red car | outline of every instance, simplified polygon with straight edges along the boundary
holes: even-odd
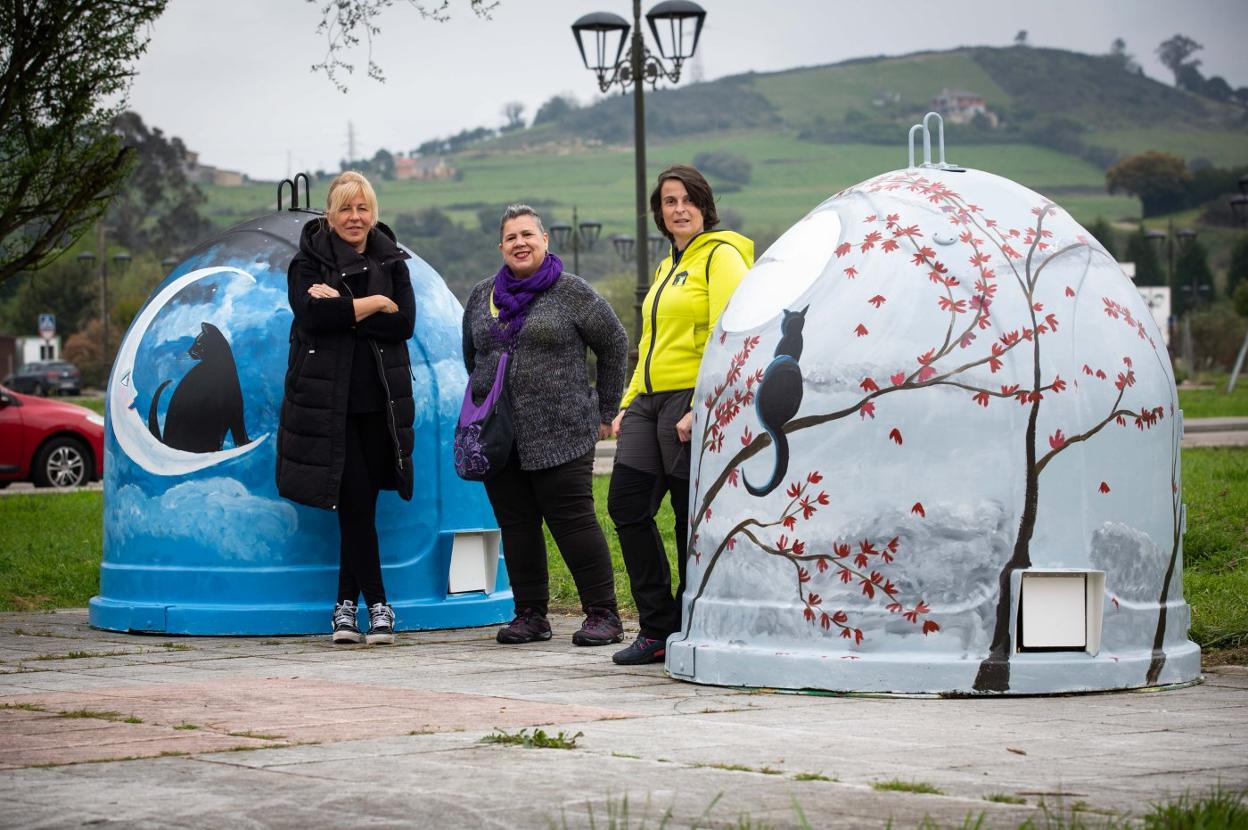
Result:
[[[0,490],[17,480],[28,480],[40,487],[65,487],[78,486],[101,477],[103,470],[104,417],[81,406],[16,393],[0,385]]]

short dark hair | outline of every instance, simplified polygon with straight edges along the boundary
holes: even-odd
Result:
[[[650,196],[650,205],[657,229],[671,242],[676,241],[663,222],[661,207],[661,190],[664,182],[670,180],[680,181],[684,186],[691,200],[702,214],[705,230],[712,230],[719,222],[711,186],[704,176],[695,168],[689,165],[676,164],[668,167],[659,174],[656,185]]]
[[[547,234],[541,218],[533,208],[526,204],[510,204],[505,209],[500,221],[499,227],[500,241],[501,242],[505,225],[510,220],[524,216],[529,216],[533,218],[537,226],[540,233]]]

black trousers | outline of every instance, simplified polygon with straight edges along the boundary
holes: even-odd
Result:
[[[692,389],[636,396],[622,421],[608,499],[608,511],[615,525],[639,617],[641,635],[660,641],[681,628],[681,607],[687,563],[688,505],[690,467],[690,443],[677,440],[675,423],[688,412]],[[655,518],[665,496],[670,496],[673,510],[678,569],[676,590],[673,595],[670,564]]]
[[[504,557],[513,592],[516,611],[531,608],[545,614],[550,603],[546,547],[542,525],[545,521],[574,580],[583,609],[594,607],[617,611],[613,572],[608,545],[595,513],[592,486],[593,450],[580,458],[548,469],[527,471],[521,469],[517,454],[513,452],[506,466],[484,484],[501,531]]]
[[[338,602],[347,601],[358,602],[361,592],[367,605],[386,602],[380,561],[376,523],[376,504],[379,491],[384,486],[393,486],[393,444],[384,412],[348,413],[346,421],[345,459],[341,479],[337,511],[340,531],[340,560]]]

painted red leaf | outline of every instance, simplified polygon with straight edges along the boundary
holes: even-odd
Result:
[[[848,279],[854,279],[858,274],[857,269],[851,266],[844,269],[844,273]]]
[[[865,420],[868,416],[874,419],[875,406],[873,401],[868,401],[863,403],[860,412],[860,418]]]
[[[809,607],[805,607],[803,614],[804,618],[808,621],[814,621],[816,616],[814,611]]]
[[[809,605],[816,606],[820,605],[822,600],[820,594],[811,593],[807,595],[807,601]]]
[[[800,484],[796,482],[792,482],[786,490],[786,495],[790,498],[796,498],[801,492],[802,488]]]
[[[973,400],[978,404],[986,408],[989,403],[989,393],[985,391],[980,391],[973,396]]]
[[[855,644],[860,644],[863,639],[863,633],[861,629],[855,628],[854,631],[854,636]]]
[[[807,476],[807,481],[810,483],[819,483],[823,478],[821,474],[817,471],[811,471]]]
[[[796,527],[796,518],[794,514],[789,514],[784,517],[782,521],[783,526],[787,529],[792,530]]]
[[[919,369],[917,378],[920,382],[924,382],[937,374],[936,368],[926,365]]]
[[[805,583],[810,581],[811,577],[808,571],[804,568],[799,568],[798,573],[799,583]]]
[[[890,376],[891,383],[895,386],[901,385],[906,380],[906,374],[904,372],[898,372]]]
[[[847,628],[842,628],[840,636],[847,639],[851,639],[853,635],[851,630]]]
[[[1066,438],[1060,428],[1054,434],[1050,436],[1048,440],[1051,448],[1055,450],[1060,448],[1066,444]]]
[[[940,630],[940,626],[934,621],[929,619],[924,621],[922,628],[922,633],[926,635]]]
[[[878,309],[882,304],[886,302],[886,297],[877,294],[868,300],[867,302],[873,305]]]
[[[862,579],[860,582],[862,593],[869,599],[874,598],[875,592],[874,586],[870,580]]]
[[[865,336],[869,333],[867,328],[861,323],[859,323],[854,330],[855,334],[859,337]]]
[[[754,437],[748,427],[746,427],[740,439],[743,446],[747,446],[750,444]]]
[[[820,617],[820,624],[825,630],[831,628],[831,619],[826,612],[821,612]]]
[[[838,610],[833,616],[834,621],[839,624],[843,624],[848,621],[848,615],[842,610]]]
[[[868,377],[861,382],[860,387],[867,392],[873,392],[878,391],[879,387],[872,378]]]
[[[926,516],[925,510],[921,502],[916,502],[911,509],[911,512],[920,516],[921,518]]]
[[[893,428],[889,433],[889,438],[899,445],[903,445],[903,439],[900,430],[897,428]]]
[[[1073,288],[1068,285],[1065,289],[1065,295],[1068,297],[1075,297],[1075,292]]]
[[[1104,481],[1102,481],[1099,486],[1099,491],[1103,494],[1108,494],[1111,490],[1110,486]]]
[[[850,243],[846,242],[840,245],[835,249],[835,253],[838,258],[841,257],[850,252],[852,247]]]
[[[827,557],[820,557],[816,562],[816,567],[820,573],[826,572],[829,567],[829,563]]]

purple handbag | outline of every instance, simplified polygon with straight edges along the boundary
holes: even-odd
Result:
[[[471,481],[484,481],[494,476],[506,465],[514,443],[513,417],[509,397],[506,393],[506,380],[510,351],[500,355],[492,387],[480,405],[473,402],[471,378],[468,383],[454,435],[454,461],[457,474],[463,479]]]

